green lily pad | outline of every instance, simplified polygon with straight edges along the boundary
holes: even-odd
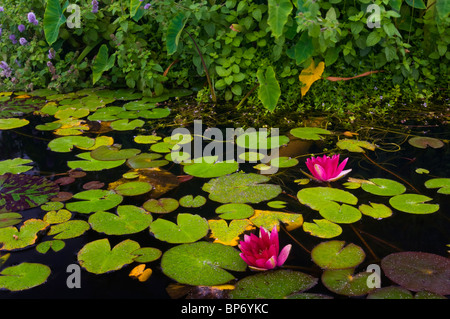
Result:
[[[187,208],[197,208],[203,206],[206,202],[206,198],[200,195],[193,197],[193,195],[186,195],[179,199],[179,205],[180,205]]]
[[[7,173],[17,174],[25,172],[31,169],[33,167],[31,166],[23,166],[26,164],[32,163],[33,161],[29,159],[16,158],[0,161],[0,175]]]
[[[57,224],[65,222],[71,219],[72,215],[73,214],[69,211],[65,209],[61,209],[57,211],[50,211],[46,213],[43,219],[46,222],[50,224]],[[58,203],[63,204],[59,202],[55,202]]]
[[[139,112],[140,117],[147,119],[157,119],[164,118],[170,115],[170,109],[166,108],[152,108],[154,109],[147,110],[143,110]]]
[[[107,234],[108,235],[120,235],[137,233],[147,228],[153,220],[152,215],[141,208],[133,205],[119,205],[117,208],[117,214],[101,211],[95,213],[90,216],[88,222],[95,231]]]
[[[132,182],[128,182],[120,184],[115,188],[113,189],[119,194],[125,196],[134,196],[141,195],[147,193],[152,190],[153,186],[150,183],[138,181],[130,181]]]
[[[161,198],[159,199],[150,199],[145,202],[142,206],[148,211],[154,213],[164,214],[169,213],[176,210],[179,206],[179,202],[176,199],[172,198]]]
[[[170,162],[167,160],[156,160],[162,156],[161,154],[153,153],[142,153],[127,159],[127,165],[131,168],[136,169],[147,168],[158,167],[163,166],[168,164]]]
[[[424,195],[414,194],[402,194],[393,197],[389,200],[389,204],[394,208],[400,211],[413,214],[428,214],[433,213],[439,210],[439,204],[427,204],[426,202],[430,201],[433,199]]]
[[[20,228],[20,230],[13,226],[6,227],[4,228],[0,228],[0,250],[10,251],[24,248],[29,246],[35,244],[38,238],[38,234],[43,232],[48,228],[49,224],[41,220],[35,219],[28,219]]]
[[[254,208],[247,204],[237,203],[230,203],[228,204],[224,204],[216,208],[215,212],[221,215],[219,216],[223,219],[243,219],[251,217],[254,213]]]
[[[263,131],[257,131],[245,132],[237,136],[236,140],[236,144],[241,147],[246,149],[257,150],[262,150],[273,149],[278,148],[289,143],[289,139],[286,135],[272,136],[269,137],[269,130]]]
[[[11,226],[18,224],[22,221],[22,215],[18,213],[0,213],[0,228]]]
[[[217,220],[208,220],[209,227],[211,231],[210,237],[213,238],[215,243],[218,243],[231,246],[235,246],[239,244],[240,235],[241,235],[246,231],[254,228],[250,220],[246,219],[237,219],[233,220],[228,224],[228,222],[222,219]]]
[[[216,162],[218,156],[211,156],[202,158],[196,162],[189,164],[184,165],[184,173],[197,177],[206,178],[212,178],[221,176],[233,173],[237,171],[239,167],[239,165],[236,161]]]
[[[255,210],[254,215],[250,219],[252,223],[258,227],[262,227],[266,229],[273,229],[273,227],[277,227],[279,229],[280,224],[283,224],[288,231],[294,230],[302,225],[303,221],[303,217],[301,214],[295,213],[280,212],[268,210]]]
[[[91,157],[90,151],[83,153],[75,155],[83,160],[69,161],[67,163],[68,167],[72,169],[80,169],[84,171],[99,171],[114,168],[119,166],[125,163],[125,159],[102,161],[104,160],[97,160]]]
[[[295,137],[306,140],[322,140],[324,137],[320,135],[329,135],[332,133],[328,130],[316,127],[298,127],[300,128],[295,128],[290,130],[290,134],[291,134]]]
[[[74,238],[83,235],[86,231],[90,229],[90,225],[86,221],[82,220],[70,220],[62,223],[56,224],[51,226],[50,230],[47,235],[54,235],[53,239],[60,239],[58,240]]]
[[[271,201],[267,203],[268,206],[272,208],[278,209],[282,209],[286,207],[287,203],[288,202],[282,201]]]
[[[54,121],[56,122],[51,122],[43,124],[39,124],[35,126],[36,129],[42,131],[53,131],[61,127],[62,125],[62,123],[58,122]]]
[[[27,175],[6,173],[6,174],[0,176],[0,213],[5,212],[13,212],[20,211],[40,206],[48,201],[59,193],[59,186],[53,182],[43,177]]]
[[[408,140],[409,144],[415,147],[424,149],[428,147],[435,148],[440,148],[444,146],[444,143],[440,140],[436,138],[428,137],[413,137]]]
[[[439,188],[439,191],[438,189],[437,193],[444,194],[450,194],[450,178],[432,178],[434,179],[427,180],[425,183],[425,187],[430,189]]]
[[[46,282],[51,273],[51,269],[47,266],[42,264],[34,263],[29,263],[25,262],[14,266],[7,267],[0,272],[0,289],[6,289],[12,291],[21,291],[35,287],[40,285]]]
[[[112,161],[125,160],[134,156],[135,156],[141,152],[139,149],[120,149],[119,147],[113,146],[102,145],[90,152],[92,158],[99,161]]]
[[[347,150],[351,152],[356,152],[363,153],[366,151],[363,149],[371,150],[375,150],[376,146],[373,144],[367,141],[363,141],[350,139],[340,139],[336,144],[337,147],[343,150]]]
[[[390,286],[388,287],[384,287],[371,292],[367,297],[367,299],[413,299],[413,297],[412,293],[408,290],[404,288],[395,286]]]
[[[139,144],[152,144],[157,143],[160,139],[161,141],[162,137],[154,135],[138,135],[134,137],[134,141]]]
[[[363,204],[358,207],[361,212],[365,215],[369,216],[373,218],[378,219],[386,218],[392,216],[392,210],[387,206],[383,204],[374,203],[370,203],[370,205],[364,204]]]
[[[292,294],[302,292],[314,287],[317,283],[318,279],[301,272],[282,269],[270,272],[263,272],[246,277],[238,281],[234,288],[230,293],[230,299],[283,299]]]
[[[87,214],[99,211],[104,211],[108,210],[117,206],[122,202],[123,198],[122,196],[112,191],[97,189],[83,191],[78,193],[73,196],[74,199],[80,199],[81,201],[70,202],[66,204],[66,208],[70,211],[73,211],[85,214]]]
[[[319,266],[323,269],[337,269],[354,268],[361,264],[365,258],[365,254],[363,250],[358,246],[351,243],[346,246],[344,241],[331,240],[333,241],[323,242],[314,247],[311,253],[312,260]]]
[[[127,119],[122,119],[112,122],[110,125],[114,130],[121,131],[133,130],[139,127],[142,127],[145,123],[143,120],[137,119],[130,121]]]
[[[402,184],[398,182],[392,180],[380,178],[375,178],[368,180],[375,184],[367,183],[362,183],[361,188],[365,191],[375,195],[384,196],[393,196],[401,194],[406,191],[406,187]]]
[[[133,254],[139,256],[133,259],[137,262],[143,263],[147,263],[158,259],[161,257],[162,253],[160,249],[149,247],[143,247],[134,251]]]
[[[126,110],[133,111],[138,111],[150,109],[156,107],[156,104],[154,103],[150,103],[140,100],[136,101],[133,101],[125,103],[123,106]]]
[[[185,244],[176,246],[170,249],[163,254],[161,262],[161,267],[164,274],[176,281],[183,284],[192,285],[203,285],[208,286],[224,284],[236,278],[226,270],[244,272],[248,265],[243,261],[239,255],[239,251],[232,247],[216,243],[198,242],[199,243]]]
[[[222,176],[211,180],[203,185],[202,189],[210,194],[209,199],[222,203],[258,203],[266,200],[270,200],[278,196],[283,191],[279,185],[263,184],[271,179],[269,177],[253,173],[234,173],[234,174]]]
[[[450,259],[434,254],[422,252],[401,252],[391,254],[383,258],[381,262],[382,269],[385,275],[394,282],[407,289],[413,291],[426,291],[444,296],[450,294]]]
[[[128,239],[127,239],[119,243],[111,249],[109,240],[106,238],[94,241],[87,244],[79,251],[77,256],[79,264],[88,271],[97,274],[101,274],[113,271],[118,270],[134,261],[134,258],[138,257],[134,252],[141,247],[138,242]]]
[[[18,128],[25,126],[30,123],[29,122],[29,121],[25,119],[13,118],[6,118],[4,119],[0,118],[0,130],[6,130]]]
[[[333,238],[338,236],[342,233],[342,229],[339,225],[329,221],[325,219],[316,220],[316,219],[312,221],[314,223],[306,222],[303,223],[303,230],[309,233],[313,236],[321,238]]]
[[[270,165],[274,167],[282,168],[286,168],[295,166],[298,164],[298,160],[296,158],[284,157],[280,157],[273,159],[270,161]]]
[[[72,151],[75,146],[85,148],[89,148],[95,145],[95,139],[84,136],[63,136],[54,139],[49,142],[48,146],[52,151],[57,152],[68,152]]]
[[[90,113],[89,109],[85,108],[80,108],[68,107],[70,108],[59,109],[54,115],[54,117],[58,119],[77,118],[81,118],[86,117]]]
[[[36,247],[36,249],[39,253],[44,254],[48,252],[51,248],[54,252],[57,252],[61,250],[65,247],[65,242],[61,240],[48,240],[38,244]]]
[[[177,217],[177,224],[167,220],[160,218],[151,223],[150,227],[150,231],[157,239],[171,243],[189,243],[194,242],[206,236],[209,229],[208,223],[205,219],[198,215],[180,213]]]
[[[376,288],[370,288],[367,284],[369,277],[372,273],[368,272],[362,272],[354,275],[354,268],[345,268],[347,269],[327,270],[324,271],[321,278],[322,282],[326,288],[333,292],[341,295],[350,296],[361,296],[366,295]]]

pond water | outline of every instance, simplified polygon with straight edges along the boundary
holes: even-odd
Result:
[[[0,266],[0,271],[26,262],[47,265],[51,271],[45,281],[32,288],[15,291],[0,289],[0,299],[37,298],[132,298],[171,299],[177,290],[181,298],[227,297],[223,291],[199,288],[194,279],[186,278],[187,284],[177,284],[180,265],[168,265],[177,275],[161,266],[162,256],[142,262],[131,260],[111,269],[106,266],[115,257],[106,257],[99,271],[91,256],[105,251],[93,252],[80,262],[80,254],[89,244],[107,238],[111,248],[127,240],[158,250],[163,255],[172,248],[198,242],[212,242],[211,229],[207,227],[207,235],[194,239],[177,241],[171,237],[174,230],[166,225],[158,231],[155,222],[159,218],[177,224],[179,214],[200,216],[203,221],[224,220],[228,223],[235,220],[250,220],[247,230],[236,233],[242,241],[243,234],[258,233],[259,226],[269,227],[275,221],[269,217],[279,212],[287,214],[278,220],[280,247],[291,244],[291,253],[282,268],[307,274],[318,280],[304,291],[338,299],[352,297],[320,279],[324,271],[311,256],[311,251],[321,243],[340,241],[358,246],[364,253],[363,259],[354,266],[356,273],[364,272],[369,265],[379,265],[386,256],[400,252],[423,252],[448,258],[450,221],[449,206],[450,148],[449,109],[444,107],[429,108],[422,113],[407,114],[390,125],[369,123],[352,124],[353,130],[333,122],[320,126],[329,132],[306,137],[295,137],[290,130],[279,131],[289,140],[280,149],[280,157],[286,158],[285,167],[279,167],[274,174],[264,175],[265,164],[257,163],[239,163],[239,172],[246,174],[255,173],[268,178],[267,184],[278,185],[282,191],[269,198],[247,203],[262,219],[250,216],[222,219],[215,210],[225,203],[235,203],[242,200],[219,201],[211,198],[211,189],[205,188],[205,184],[221,177],[235,174],[236,169],[225,167],[225,173],[217,173],[214,165],[185,170],[188,165],[172,162],[168,156],[170,148],[162,143],[176,126],[168,120],[178,112],[176,104],[170,104],[171,112],[155,111],[150,116],[146,111],[166,108],[135,96],[120,100],[112,95],[92,94],[110,101],[93,107],[89,102],[75,103],[87,95],[60,95],[38,99],[40,114],[14,114],[18,118],[25,118],[30,122],[24,126],[0,130],[0,162],[17,158],[32,160],[24,165],[32,168],[19,174],[41,176],[58,184],[60,192],[70,197],[47,198],[49,203],[62,203],[54,209],[41,204],[27,209],[4,209],[7,205],[1,202],[5,212],[18,212],[22,218],[16,223],[0,227],[0,240],[4,245],[0,255],[10,254]],[[90,186],[96,189],[122,194],[120,205],[132,205],[143,210],[150,199],[170,198],[178,201],[176,210],[166,213],[151,212],[151,224],[141,230],[124,234],[107,234],[105,218],[96,223],[92,216],[99,211],[116,212],[119,202],[103,209],[94,209],[95,200],[82,208],[69,205],[89,198],[76,198],[77,194],[88,191],[87,182],[99,182]],[[5,229],[20,228],[28,220],[47,220],[49,212],[64,210],[70,211],[70,221],[84,221],[87,228],[78,234],[63,239],[64,247],[57,251],[37,252],[40,243],[57,239],[57,232],[53,233],[49,228],[64,222],[53,222],[45,225],[45,231],[37,232],[31,242],[20,245],[24,233],[15,233],[16,242],[6,242]],[[321,192],[331,188],[341,190],[345,196],[354,196],[358,203],[347,203],[358,216],[349,221],[336,222],[333,218],[313,206],[321,201],[308,196],[308,188]],[[347,169],[353,169],[348,175],[334,182],[322,183],[312,180],[301,171],[309,173],[305,164],[307,157],[340,154],[342,160],[348,156]],[[57,180],[69,176],[71,162],[82,159],[76,156],[87,152],[101,162],[113,163],[118,157],[118,150],[137,150],[115,166],[107,169],[77,169],[74,180]],[[364,187],[371,178],[382,183],[393,180],[406,188],[396,194],[378,195]],[[84,136],[90,138],[109,137],[103,152],[88,142],[84,148],[74,142],[50,143],[68,136]],[[155,195],[155,190],[136,195],[125,192],[137,190],[133,187],[121,191],[117,186],[141,179],[162,191]],[[389,200],[404,193],[429,196],[429,203],[414,199],[406,203],[408,212],[402,211]],[[371,216],[360,212],[362,203],[369,207],[372,203],[381,204],[391,212],[388,216]],[[131,269],[142,263],[153,270],[150,278],[143,282],[129,276]],[[183,207],[180,200],[187,195],[202,195],[207,201],[197,207]],[[433,291],[450,291],[450,272],[445,261],[439,279],[444,287]],[[235,278],[231,284],[258,273],[246,267],[238,271],[229,270]],[[68,287],[72,272],[70,264],[79,268],[79,287]],[[156,171],[150,179],[144,179],[142,171],[135,175],[123,175],[139,168]],[[254,196],[232,186],[229,192],[219,193],[218,199],[236,192],[243,197]],[[331,234],[313,223],[319,218],[333,225]],[[445,179],[439,187],[426,187],[426,181],[439,178]],[[147,160],[129,162],[140,154],[160,154]],[[382,274],[381,287],[387,287],[398,284]],[[414,137],[428,137],[425,147],[410,140]],[[136,136],[158,136],[155,140],[135,140]],[[344,199],[332,194],[333,202],[344,203]],[[135,127],[126,125],[137,119],[143,120]],[[419,210],[427,205],[435,205],[425,213]],[[349,148],[360,145],[355,141],[367,143],[361,149]],[[78,135],[58,129],[76,129]],[[193,221],[186,228],[195,229],[197,224]],[[105,123],[99,131],[94,124]],[[76,117],[74,111],[85,109]],[[214,176],[200,176],[212,171]],[[186,263],[186,274],[192,265]],[[239,252],[236,242],[231,247]],[[111,112],[95,113],[103,109]],[[430,274],[429,281],[437,280]],[[340,145],[338,141],[351,141]],[[111,107],[121,108],[122,113]],[[210,141],[203,140],[205,147]],[[123,119],[127,121],[110,124]],[[367,292],[356,297],[365,297]]]

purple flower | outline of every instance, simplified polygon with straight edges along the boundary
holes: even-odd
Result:
[[[49,49],[48,53],[48,57],[50,60],[54,58],[55,57],[54,52],[55,51],[51,48],[52,49]]]
[[[19,43],[23,46],[27,44],[29,42],[24,38],[22,37],[19,39]]]
[[[1,73],[0,71],[0,76],[4,76],[8,78],[11,76],[12,72],[11,68],[9,66],[5,61],[1,61],[0,64],[0,69],[4,70]]]
[[[11,34],[9,37],[9,38],[12,42],[14,44],[18,43],[17,42],[16,38],[14,34]]]
[[[4,10],[4,8],[2,7],[0,7],[0,12],[3,12]]]
[[[146,3],[148,4],[145,4],[144,9],[146,9],[146,10],[150,8],[151,4],[150,3]]]
[[[94,0],[90,3],[92,4],[92,8],[91,12],[93,13],[97,13],[98,11],[98,1],[96,0]]]
[[[25,26],[22,24],[21,23],[18,27],[19,32],[21,32],[25,31]]]
[[[0,28],[0,37],[2,34],[2,28]]]
[[[33,25],[38,25],[38,22],[34,13],[33,12],[29,12],[27,16],[28,18],[28,20],[29,22],[35,24]]]

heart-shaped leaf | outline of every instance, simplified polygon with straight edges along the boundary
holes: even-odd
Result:
[[[14,266],[7,267],[0,272],[0,288],[5,289],[12,291],[20,291],[32,288],[40,285],[46,282],[51,273],[51,269],[47,266],[42,264],[34,263],[29,263],[25,262]]]
[[[217,207],[215,212],[221,215],[219,216],[223,219],[244,219],[250,217],[254,214],[254,210],[250,205],[238,203],[237,204],[233,203],[229,203],[231,204],[225,204],[218,207]]]
[[[439,188],[439,191],[438,189],[437,193],[444,194],[450,194],[450,178],[432,178],[434,179],[427,180],[425,183],[425,187],[430,189]]]
[[[121,203],[123,199],[122,196],[112,191],[98,189],[88,190],[80,192],[74,195],[73,198],[82,200],[81,201],[71,202],[66,204],[66,208],[70,211],[73,211],[86,214],[99,211],[105,211],[115,207]]]
[[[179,202],[176,199],[172,198],[162,198],[158,199],[150,199],[145,202],[144,201],[143,207],[150,212],[155,213],[164,214],[169,213],[176,210],[179,206]]]
[[[208,221],[211,232],[210,237],[214,238],[214,242],[226,245],[233,246],[238,245],[239,240],[239,236],[244,232],[253,229],[254,227],[251,222],[247,219],[243,219],[233,220],[228,224],[225,220],[221,219],[219,220],[210,220]]]
[[[286,230],[290,231],[296,229],[302,225],[303,221],[303,215],[296,213],[289,213],[267,210],[255,210],[254,215],[250,219],[251,222],[258,227],[263,227],[266,229],[271,229],[276,226],[279,230],[279,225],[282,224],[286,227]]]
[[[374,178],[369,180],[372,183],[362,183],[361,186],[362,189],[369,193],[381,196],[393,196],[401,194],[406,191],[406,187],[402,184],[398,182],[392,180],[380,178]]]
[[[322,140],[324,137],[320,135],[329,135],[332,133],[328,130],[316,127],[298,127],[300,128],[295,128],[290,130],[290,134],[291,134],[295,137],[306,140]]]
[[[365,153],[364,152],[366,151],[363,149],[373,150],[377,147],[373,144],[367,141],[363,141],[350,139],[340,139],[336,144],[336,146],[343,150],[347,150],[351,152]]]
[[[430,201],[433,199],[424,195],[414,194],[402,194],[392,197],[389,201],[390,205],[394,208],[400,211],[413,214],[428,214],[433,213],[439,210],[439,204],[427,204],[426,202]]]
[[[321,243],[314,247],[311,253],[312,260],[319,266],[323,269],[337,269],[354,268],[363,262],[365,255],[364,251],[358,246],[351,243],[347,245],[342,241],[332,240],[334,241],[330,241]]]
[[[37,219],[28,219],[20,228],[20,230],[13,226],[6,227],[4,228],[0,228],[0,250],[10,251],[24,248],[34,244],[38,238],[38,234],[45,231],[49,226],[49,224],[41,220]]]
[[[339,225],[329,221],[325,219],[316,220],[316,219],[312,222],[314,223],[306,222],[303,223],[303,228],[305,232],[307,232],[316,237],[323,238],[333,238],[338,236],[342,233],[342,229]]]
[[[157,239],[171,243],[189,243],[194,242],[206,236],[209,229],[208,223],[205,219],[198,215],[180,213],[177,217],[177,224],[161,218],[154,221],[150,226],[150,231]]]

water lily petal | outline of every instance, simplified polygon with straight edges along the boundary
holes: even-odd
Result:
[[[319,180],[321,181],[325,181],[329,178],[328,177],[327,173],[323,167],[318,164],[315,164],[314,167],[314,171],[312,172],[315,177]]]
[[[281,266],[284,264],[288,257],[291,249],[292,247],[293,246],[289,244],[284,247],[280,253],[277,259],[277,266]]]

